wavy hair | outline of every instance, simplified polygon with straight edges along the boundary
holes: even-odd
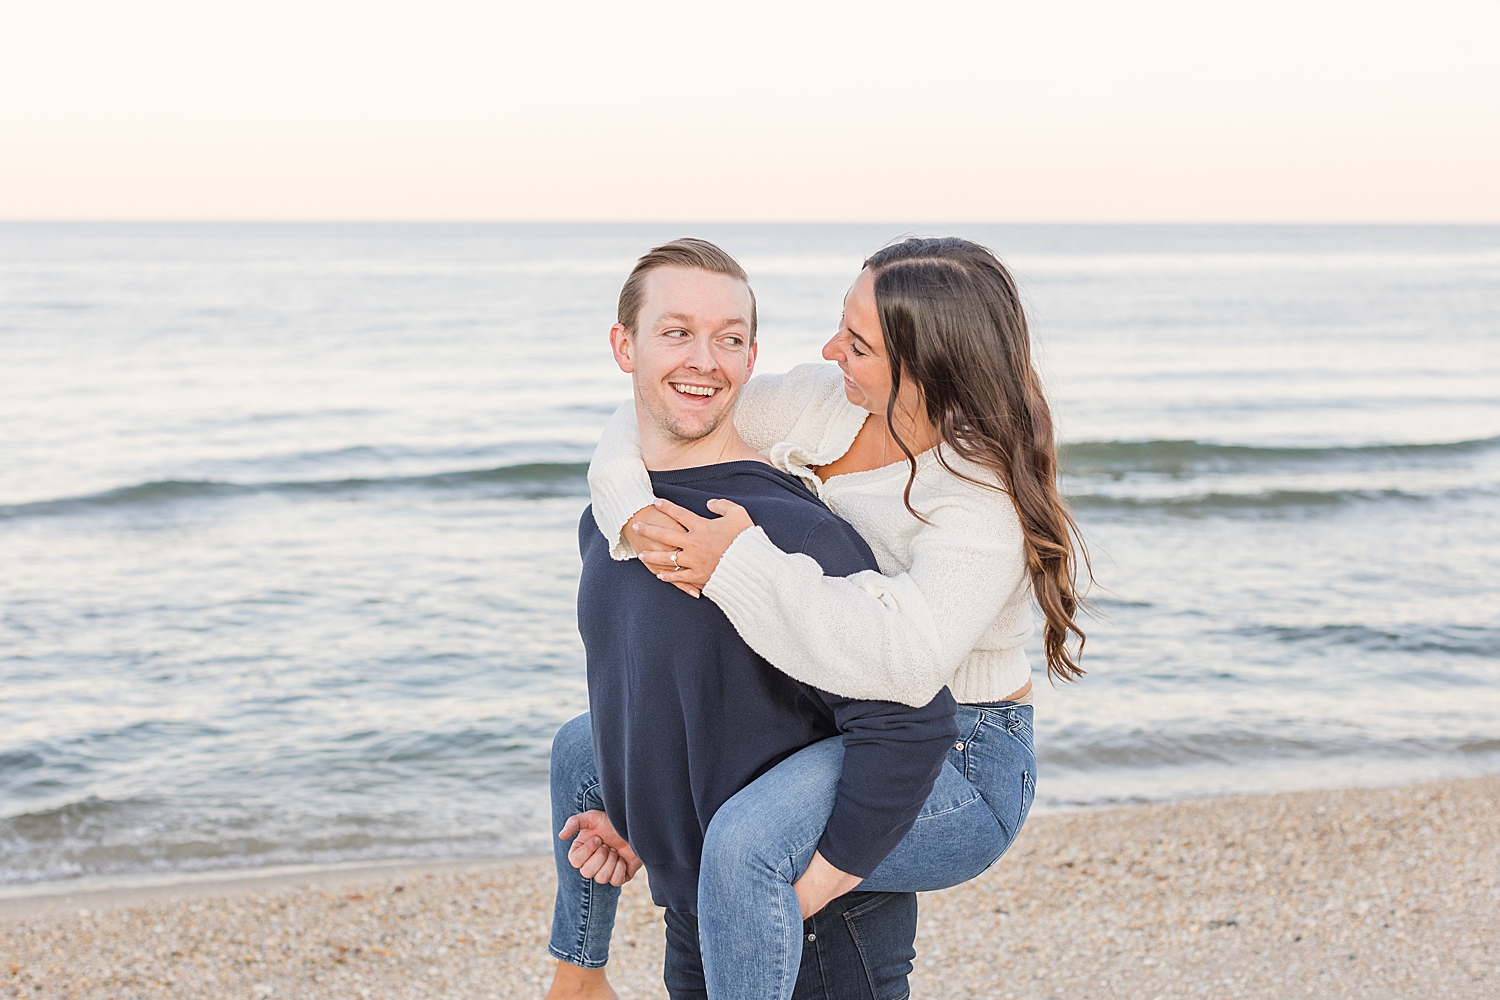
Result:
[[[989,249],[964,239],[951,238],[910,238],[877,251],[864,262],[874,277],[875,295],[892,381],[886,413],[891,432],[911,466],[904,497],[907,509],[921,519],[909,500],[917,472],[916,457],[897,433],[892,419],[902,381],[909,378],[920,389],[926,413],[944,445],[963,458],[991,470],[1016,507],[1024,537],[1027,567],[1035,597],[1045,617],[1044,640],[1048,676],[1073,681],[1084,674],[1079,662],[1086,637],[1076,621],[1083,604],[1078,571],[1092,581],[1088,552],[1072,516],[1057,487],[1058,462],[1051,413],[1031,358],[1030,337],[1017,286],[1006,268]],[[938,447],[937,460],[948,471],[979,486],[998,487],[953,470]],[[1077,653],[1069,648],[1072,637],[1077,639]]]

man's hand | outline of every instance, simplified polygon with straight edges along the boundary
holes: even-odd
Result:
[[[684,526],[669,513],[653,505],[641,509],[631,516],[622,530],[623,537],[639,557],[647,553],[659,554],[666,564],[670,563],[669,555],[676,548],[668,542],[654,540],[636,529],[641,526],[670,531],[681,531]],[[695,598],[700,597],[700,589],[689,584],[675,583],[677,587]]]
[[[569,862],[586,878],[590,878],[599,883],[620,886],[634,877],[643,864],[628,843],[616,832],[606,813],[600,810],[589,810],[570,817],[558,835],[559,839],[574,839],[568,854]]]
[[[740,533],[755,525],[745,508],[728,500],[716,499],[708,502],[708,508],[716,517],[704,518],[687,509],[665,500],[658,500],[656,506],[678,522],[678,528],[663,528],[645,522],[635,523],[639,535],[667,546],[666,551],[644,552],[638,556],[644,564],[666,582],[699,589],[707,583],[723,555]],[[678,557],[675,562],[668,556],[674,549]]]
[[[862,879],[843,872],[828,862],[816,851],[803,875],[792,885],[801,905],[802,918],[805,920],[820,911],[834,899],[851,891],[861,883]]]

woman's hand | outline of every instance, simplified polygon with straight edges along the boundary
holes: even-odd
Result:
[[[560,840],[574,839],[568,854],[569,862],[586,878],[591,878],[601,884],[622,885],[634,877],[643,864],[631,847],[615,830],[606,813],[600,810],[589,810],[570,817],[558,835]]]
[[[669,514],[653,505],[642,508],[631,516],[622,530],[624,539],[638,555],[648,551],[669,551],[674,547],[666,543],[653,540],[635,530],[641,524],[672,530],[682,530],[684,526]]]
[[[740,533],[754,524],[747,511],[739,505],[724,499],[708,501],[708,510],[720,516],[707,519],[666,500],[657,500],[656,507],[682,525],[677,529],[659,527],[642,521],[632,525],[641,536],[666,546],[666,550],[641,552],[638,558],[662,580],[699,591],[708,582],[724,553]]]
[[[631,516],[622,530],[623,538],[639,556],[647,552],[657,552],[666,558],[675,550],[674,546],[646,537],[636,530],[637,526],[642,524],[672,530],[682,530],[683,525],[670,515],[653,505],[641,509]],[[699,589],[690,585],[678,583],[677,587],[695,598],[699,596]]]
[[[805,920],[820,911],[834,899],[851,891],[861,883],[862,879],[848,874],[838,869],[824,859],[820,852],[815,852],[806,870],[793,886],[799,900],[802,916]]]

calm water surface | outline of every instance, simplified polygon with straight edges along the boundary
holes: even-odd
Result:
[[[576,520],[587,501],[583,472],[601,423],[629,391],[604,345],[617,290],[634,257],[681,226],[71,225],[0,224],[0,883],[292,862],[535,851],[546,845],[546,752],[556,725],[587,707],[582,654],[574,622]],[[1500,772],[1500,241],[1500,227],[1063,227],[960,227],[1000,251],[1022,279],[1067,452],[1066,486],[1094,552],[1098,602],[1082,685],[1038,690],[1039,804],[1050,807]],[[895,227],[706,226],[694,229],[738,255],[753,275],[762,311],[762,371],[816,359],[862,256],[905,231]]]

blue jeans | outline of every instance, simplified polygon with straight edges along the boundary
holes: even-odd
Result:
[[[699,893],[699,933],[708,994],[713,1000],[789,998],[797,981],[804,939],[800,910],[792,885],[809,863],[830,814],[842,766],[843,746],[836,736],[803,749],[743,789],[716,813],[705,838]],[[910,892],[947,888],[974,878],[997,860],[1018,835],[1033,801],[1035,774],[1031,706],[1002,703],[958,706],[960,737],[911,831],[859,888],[863,891]],[[559,883],[550,953],[562,960],[592,969],[605,965],[618,890],[583,879],[567,861],[567,843],[554,843]],[[575,812],[601,807],[587,715],[564,724],[554,741],[552,792],[554,832]]]
[[[811,860],[831,811],[842,766],[841,740],[833,737],[798,752],[742,790],[715,814],[705,839],[698,898],[701,942],[709,996],[716,1000],[763,1000],[790,997],[800,964],[802,945],[800,908],[792,885]],[[960,736],[910,832],[858,888],[870,891],[929,891],[951,887],[976,877],[996,861],[1017,837],[1033,802],[1035,767],[1031,706],[1003,703],[958,706]]]
[[[584,811],[604,808],[594,758],[589,714],[584,714],[564,724],[554,737],[550,767],[551,810],[554,858],[558,881],[553,927],[548,950],[554,958],[585,968],[602,968],[607,962],[620,889],[582,876],[568,861],[569,842],[555,837],[570,817]]]
[[[801,925],[805,946],[792,1000],[906,1000],[910,995],[909,981],[917,923],[917,896],[913,893],[885,893],[854,891],[838,898]],[[701,956],[699,923],[694,915],[666,910],[665,915],[667,945],[663,978],[670,1000],[705,1000],[709,997]]]
[[[838,898],[801,925],[804,948],[792,1000],[903,1000],[908,996],[918,907],[914,893],[854,891]],[[567,843],[558,839],[554,845],[558,887],[549,952],[559,960],[595,969],[605,965],[620,889],[582,878],[567,860]],[[588,808],[601,808],[588,714],[564,724],[554,739],[551,771],[553,826],[559,829],[569,816]],[[670,1000],[704,1000],[708,995],[701,955],[697,917],[666,910],[665,917],[667,946],[663,976]]]

